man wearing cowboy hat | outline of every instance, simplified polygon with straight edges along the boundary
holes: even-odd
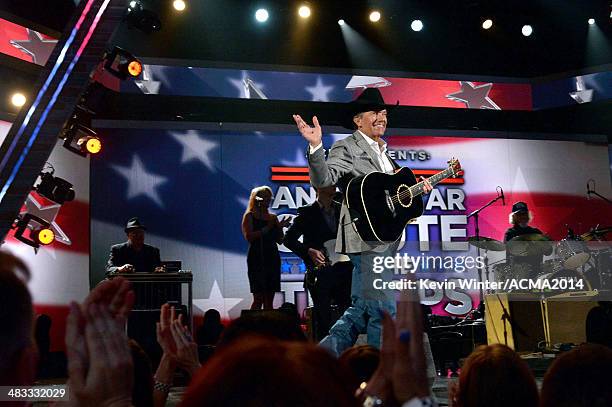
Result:
[[[326,160],[322,140],[322,131],[317,118],[313,117],[313,128],[298,115],[293,116],[299,131],[309,144],[308,154],[310,182],[314,187],[319,188],[335,185],[343,192],[351,179],[376,171],[392,174],[401,167],[387,154],[387,145],[381,138],[385,132],[387,124],[387,112],[395,106],[386,105],[379,90],[375,88],[366,88],[349,106],[349,114],[342,124],[355,130],[353,134],[333,144]],[[355,228],[346,200],[342,204],[337,235],[336,252],[348,254],[354,267],[352,277],[351,292],[352,304],[343,315],[331,328],[328,336],[321,341],[322,345],[338,355],[355,343],[358,334],[367,333],[368,343],[380,349],[382,313],[384,311],[394,316],[396,309],[394,292],[373,289],[372,284],[375,275],[373,271],[373,261],[376,256],[393,256],[398,244],[391,244],[381,249],[370,243],[362,241]],[[431,190],[431,186],[426,182],[426,194]]]
[[[106,273],[145,272],[164,272],[162,265],[161,267],[160,253],[159,249],[144,243],[145,233],[146,228],[136,216],[128,220],[125,230],[128,239],[126,243],[117,244],[112,246],[110,256],[106,268]]]

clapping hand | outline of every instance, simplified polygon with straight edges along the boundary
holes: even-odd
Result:
[[[293,118],[296,123],[298,129],[304,138],[309,142],[310,146],[314,147],[318,146],[321,142],[322,138],[322,130],[319,124],[317,117],[313,115],[313,123],[314,127],[309,126],[301,117],[300,115],[293,115]]]
[[[283,228],[289,226],[291,223],[291,218],[287,216],[280,221],[279,222],[280,227]]]
[[[176,316],[176,309],[168,304],[164,304],[161,309],[160,320],[156,327],[157,340],[165,355],[171,359],[178,365],[192,374],[200,367],[198,356],[198,348],[187,328],[182,323],[182,315]]]
[[[416,290],[404,290],[398,303],[396,322],[386,312],[383,318],[383,326],[381,356],[378,368],[363,391],[364,396],[373,395],[386,402],[402,404],[416,397],[421,398],[428,396],[429,390],[426,372],[426,365],[423,344],[423,330],[420,304]]]
[[[125,320],[122,316],[114,317],[109,310],[109,305],[104,303],[92,303],[83,310],[73,301],[67,321],[66,332],[66,344],[68,360],[69,386],[73,398],[72,403],[81,406],[104,407],[120,407],[132,405],[133,367],[132,357],[128,345],[128,340],[124,330]]]

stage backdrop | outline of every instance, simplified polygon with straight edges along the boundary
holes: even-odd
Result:
[[[105,135],[104,151],[91,162],[91,279],[94,284],[104,276],[104,267],[112,244],[125,241],[124,225],[128,218],[138,215],[148,228],[147,242],[161,248],[162,260],[182,260],[184,269],[193,270],[195,309],[200,313],[211,307],[219,309],[224,318],[233,318],[250,305],[246,265],[247,244],[241,233],[241,220],[251,188],[261,185],[270,185],[274,191],[273,211],[278,214],[295,214],[296,208],[314,201],[314,192],[307,182],[305,151],[306,143],[297,133],[221,132],[106,129],[100,132]],[[608,146],[573,142],[396,136],[387,137],[393,156],[402,164],[426,174],[443,169],[451,156],[461,159],[465,174],[453,183],[442,185],[428,197],[426,214],[407,228],[408,239],[432,243],[428,250],[436,250],[437,242],[460,239],[473,234],[473,224],[465,216],[496,196],[496,186],[502,186],[506,194],[506,207],[499,202],[482,213],[480,220],[480,234],[502,240],[512,202],[526,200],[534,214],[534,224],[558,240],[566,234],[565,223],[580,233],[597,224],[612,224],[610,211],[601,200],[586,200],[586,181],[591,178],[596,180],[598,192],[611,196]],[[301,308],[307,303],[302,287],[303,263],[282,247],[282,294],[276,297],[276,306],[285,301],[298,302]],[[437,313],[463,315],[477,304],[477,292],[427,292],[422,294]],[[324,142],[326,147],[347,134],[325,135]],[[427,246],[423,245],[420,253],[427,253]]]

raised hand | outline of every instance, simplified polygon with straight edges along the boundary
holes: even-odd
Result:
[[[177,364],[188,372],[192,376],[201,366],[199,361],[197,344],[193,341],[192,337],[187,327],[182,325],[182,315],[180,315],[178,319],[174,320],[171,325],[171,330],[176,349],[175,359]]]
[[[322,138],[322,130],[319,124],[318,120],[316,116],[312,117],[314,127],[312,127],[303,120],[300,115],[293,115],[293,118],[297,125],[298,129],[304,138],[309,142],[310,146],[314,147],[318,146],[321,142]]]
[[[160,321],[156,325],[156,333],[157,341],[164,353],[172,358],[175,358],[176,352],[176,347],[172,333],[171,326],[173,321],[176,319],[175,315],[175,307],[170,307],[168,303],[162,305],[160,315]]]
[[[67,319],[66,340],[68,359],[69,384],[73,405],[99,407],[118,407],[131,406],[131,401],[133,382],[133,364],[124,327],[125,321],[123,317],[115,317],[111,315],[107,304],[92,303],[83,311],[76,303],[72,303],[70,313]]]
[[[97,303],[107,305],[110,313],[113,317],[120,317],[126,319],[133,306],[135,299],[134,293],[131,289],[131,285],[129,281],[121,277],[117,277],[111,280],[105,280],[98,284],[89,294],[84,301],[81,309],[82,313],[93,303]]]

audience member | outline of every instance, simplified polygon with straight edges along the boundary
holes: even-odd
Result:
[[[288,341],[306,341],[306,338],[299,324],[294,317],[287,315],[284,311],[274,310],[275,311],[253,312],[246,312],[237,319],[231,322],[228,327],[224,330],[217,347],[223,347],[246,335],[254,334],[271,338]]]
[[[168,393],[173,384],[174,373],[177,367],[184,369],[191,378],[201,366],[198,357],[198,346],[193,340],[187,328],[182,323],[182,313],[177,318],[175,307],[165,303],[161,308],[160,317],[160,321],[156,327],[157,340],[163,352],[159,365],[154,377],[153,398],[155,407],[161,407],[165,405]]]
[[[545,375],[541,392],[541,407],[607,407],[612,406],[612,388],[609,374],[612,367],[612,350],[604,346],[595,344],[586,344],[559,356],[550,367]]]
[[[527,364],[510,348],[501,344],[490,345],[478,347],[466,360],[461,371],[458,384],[451,384],[449,391],[449,399],[452,407],[509,407],[513,406],[534,407],[538,406],[538,392],[535,380]]]
[[[216,345],[224,329],[219,311],[215,309],[210,309],[205,312],[202,324],[196,333],[196,339],[199,346],[212,345]]]
[[[588,312],[586,320],[586,340],[590,343],[600,344],[612,348],[612,301],[599,301],[597,305]]]
[[[0,386],[27,386],[33,383],[36,372],[36,349],[33,336],[33,314],[32,299],[24,280],[29,278],[29,271],[23,262],[6,252],[0,250],[0,324],[2,331],[0,338]]]
[[[353,388],[357,389],[362,382],[368,382],[376,370],[378,366],[380,358],[380,352],[376,347],[369,345],[360,345],[349,348],[342,353],[338,360],[340,364],[347,368],[348,371],[352,372],[353,383]]]
[[[188,388],[180,407],[231,406],[267,407],[272,406],[303,406],[329,407],[358,406],[357,400],[353,397],[354,392],[347,378],[348,374],[327,351],[308,343],[281,341],[267,337],[246,336],[240,338],[214,355],[195,376]]]
[[[132,402],[134,407],[153,407],[153,376],[151,360],[142,347],[134,339],[129,339],[128,343],[134,367],[134,384],[132,392]]]

